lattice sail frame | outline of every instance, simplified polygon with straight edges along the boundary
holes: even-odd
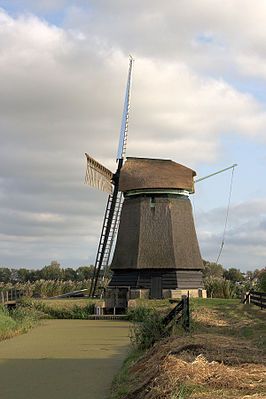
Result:
[[[132,74],[133,60],[132,56],[129,56],[129,68],[127,84],[122,118],[119,143],[117,155],[117,169],[115,174],[116,178],[114,181],[112,180],[114,175],[106,168],[91,157],[86,154],[87,158],[87,169],[85,181],[88,184],[101,190],[109,192],[109,195],[106,208],[101,235],[97,252],[91,285],[90,292],[90,296],[94,297],[96,290],[101,268],[103,268],[105,274],[108,266],[113,244],[115,240],[118,227],[119,226],[120,216],[123,200],[123,196],[121,192],[119,192],[119,177],[125,155],[127,141],[128,123],[130,104],[130,96],[132,80]]]
[[[85,183],[92,187],[96,188],[100,190],[108,193],[111,194],[113,190],[113,186],[112,181],[113,173],[108,169],[86,153],[87,162],[87,166],[85,178]]]

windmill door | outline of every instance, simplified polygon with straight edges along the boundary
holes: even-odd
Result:
[[[162,297],[162,277],[157,275],[152,275],[151,278],[151,298],[154,299],[161,299]]]

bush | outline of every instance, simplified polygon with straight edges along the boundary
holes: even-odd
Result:
[[[150,348],[154,343],[162,338],[162,337],[168,335],[162,321],[162,317],[155,311],[151,311],[148,313],[146,313],[144,320],[140,323],[135,324],[132,330],[132,335],[131,340],[133,344],[138,348],[136,349],[144,350]]]
[[[207,277],[204,281],[204,285],[207,292],[208,297],[215,298],[222,298],[227,299],[234,298],[235,296],[236,289],[236,285],[234,284],[230,281],[223,278],[209,277]]]
[[[135,308],[129,308],[127,311],[128,320],[135,322],[144,322],[148,316],[149,317],[153,312],[154,314],[154,309],[143,306],[139,306]]]

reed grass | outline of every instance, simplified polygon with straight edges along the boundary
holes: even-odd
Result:
[[[66,293],[83,289],[90,289],[90,280],[77,281],[45,280],[41,279],[34,282],[18,283],[13,284],[9,283],[0,283],[0,290],[14,288],[20,290],[22,290],[27,297],[46,298],[53,297],[59,295],[66,294]]]
[[[33,301],[32,304],[33,309],[40,311],[44,315],[42,316],[55,319],[88,319],[88,316],[94,314],[95,303],[91,301],[86,300],[81,302],[77,301],[72,301],[70,306],[68,299],[56,303],[57,306],[54,306],[53,301]]]
[[[40,319],[40,316],[38,312],[33,310],[28,309],[20,305],[18,308],[8,311],[5,307],[0,307],[0,341],[7,339],[20,334],[25,333],[37,324]]]

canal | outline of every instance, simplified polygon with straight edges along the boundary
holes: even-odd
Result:
[[[46,320],[26,334],[4,341],[0,342],[0,399],[107,399],[113,377],[120,367],[128,351],[129,345],[129,323],[121,321],[67,320]]]

